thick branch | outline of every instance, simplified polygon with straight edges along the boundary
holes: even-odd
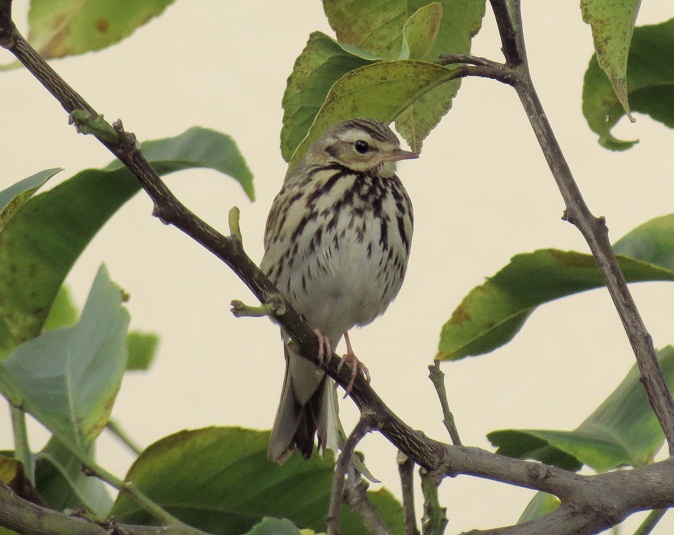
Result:
[[[67,515],[32,503],[19,498],[7,486],[0,482],[0,525],[20,533],[30,535],[50,535],[62,533],[72,535],[108,535],[112,533],[132,533],[136,535],[194,535],[200,532],[186,525],[146,526],[119,524],[114,524],[115,532],[108,523],[100,525],[84,519]]]

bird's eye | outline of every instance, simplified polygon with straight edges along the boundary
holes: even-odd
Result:
[[[354,142],[354,147],[358,153],[363,154],[365,154],[370,148],[369,144],[365,141],[363,140],[358,140]]]

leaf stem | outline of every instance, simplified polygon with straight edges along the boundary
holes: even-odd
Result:
[[[142,450],[135,442],[119,425],[115,420],[111,419],[106,423],[106,428],[114,435],[134,453],[139,456]]]
[[[30,449],[26,424],[26,414],[22,409],[10,404],[11,417],[15,448],[14,453],[14,457],[23,464],[25,473],[31,483],[35,484],[35,459]]]
[[[658,509],[654,510],[651,510],[644,520],[634,533],[634,535],[649,535],[668,510],[669,509]]]
[[[78,455],[83,463],[85,469],[93,475],[115,488],[128,497],[163,523],[167,525],[175,525],[188,526],[186,524],[166,511],[149,498],[130,481],[125,481],[118,478],[92,461],[86,461]],[[205,533],[193,527],[193,535],[201,535]]]

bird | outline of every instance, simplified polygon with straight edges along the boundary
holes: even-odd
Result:
[[[352,327],[367,325],[386,310],[401,288],[407,267],[413,230],[413,208],[409,197],[396,173],[396,162],[419,157],[416,153],[402,149],[395,133],[383,122],[367,118],[357,118],[341,122],[327,129],[286,175],[281,189],[272,204],[265,228],[264,253],[260,268],[317,335],[319,342],[319,359],[332,354],[344,335],[348,351],[341,362],[352,365],[352,377],[347,389],[347,395],[358,373],[362,373],[369,382],[369,373],[353,354],[348,332]],[[328,448],[337,453],[340,442],[337,398],[333,380],[314,364],[300,357],[287,334],[282,331],[286,366],[280,402],[271,433],[267,458],[281,464],[297,449],[306,460],[312,456],[315,435],[321,455]]]

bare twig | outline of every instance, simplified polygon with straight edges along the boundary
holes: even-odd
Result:
[[[502,44],[502,51],[508,66],[512,68],[516,67],[526,61],[523,55],[525,49],[523,36],[520,23],[515,28],[514,21],[520,19],[520,0],[490,0],[497,24]]]
[[[437,359],[433,365],[429,365],[429,376],[436,390],[441,406],[443,414],[443,422],[447,430],[454,445],[461,445],[461,442],[458,431],[456,427],[453,415],[449,407],[444,380],[444,374],[440,367],[440,363]]]
[[[481,57],[462,54],[441,54],[436,63],[441,65],[460,64],[472,65],[489,67],[495,69],[501,69],[505,66],[500,63]]]
[[[595,258],[633,349],[649,401],[665,434],[670,454],[674,454],[674,402],[667,386],[654,349],[652,339],[645,326],[630,292],[609,241],[607,227],[604,219],[593,216],[584,200],[548,121],[532,81],[528,67],[522,29],[519,0],[491,0],[501,36],[506,63],[518,80],[513,84],[522,103],[566,206],[564,219],[575,225],[581,232]]]
[[[424,497],[424,511],[422,519],[422,535],[442,535],[448,522],[446,515],[446,508],[440,506],[438,494],[438,489],[439,481],[436,474],[433,474],[422,468],[420,470],[422,492]]]
[[[413,485],[414,461],[401,452],[398,452],[398,465],[401,482],[403,509],[405,524],[405,535],[420,535],[417,528],[414,501],[414,487]]]
[[[367,531],[372,535],[391,535],[390,531],[379,514],[376,508],[368,498],[367,493],[368,484],[355,469],[352,464],[349,468],[349,475],[346,486],[344,490],[344,500],[361,518]]]
[[[328,535],[338,535],[340,532],[340,508],[344,494],[344,486],[345,480],[355,448],[362,438],[373,428],[374,420],[371,414],[364,412],[361,416],[357,424],[347,438],[337,461],[333,475],[331,495],[327,520],[327,529]]]

